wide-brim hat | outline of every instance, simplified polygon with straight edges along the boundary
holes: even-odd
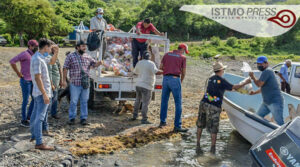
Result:
[[[213,65],[213,69],[215,72],[218,71],[223,70],[227,68],[228,67],[224,65],[220,62],[215,62]]]

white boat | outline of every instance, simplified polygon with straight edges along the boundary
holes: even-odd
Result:
[[[222,106],[226,111],[231,123],[236,130],[247,140],[252,144],[256,143],[265,133],[268,133],[279,127],[275,122],[274,124],[271,114],[267,115],[265,119],[262,118],[255,114],[258,110],[262,102],[262,98],[261,94],[253,95],[249,95],[241,94],[237,92],[231,92],[227,91],[224,95],[223,105]],[[283,116],[286,123],[291,120],[298,115],[300,117],[300,99],[282,92],[284,99],[284,109]],[[246,78],[237,75],[226,73],[223,77],[232,84],[236,84]],[[257,88],[253,83],[253,89],[256,90]],[[294,108],[297,107],[297,110]]]

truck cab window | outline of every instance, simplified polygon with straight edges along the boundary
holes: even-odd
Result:
[[[300,78],[300,66],[297,66],[295,70],[294,78],[295,77],[296,78]]]

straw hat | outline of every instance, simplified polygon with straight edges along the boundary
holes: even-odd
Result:
[[[215,62],[213,65],[213,69],[215,72],[221,70],[228,68],[226,67],[228,66],[224,66],[221,62]]]

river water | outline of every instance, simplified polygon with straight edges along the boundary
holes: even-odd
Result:
[[[188,133],[182,137],[182,139],[178,141],[163,141],[159,143],[149,144],[143,147],[130,150],[126,150],[109,156],[105,156],[97,155],[90,157],[85,161],[82,162],[88,166],[115,166],[154,167],[205,167],[244,167],[251,166],[251,160],[248,151],[250,149],[251,145],[232,128],[229,120],[221,120],[220,125],[220,131],[218,135],[216,156],[209,154],[210,146],[210,135],[204,130],[201,141],[202,148],[205,153],[201,156],[198,156],[195,151],[196,135],[196,128],[190,129]]]

